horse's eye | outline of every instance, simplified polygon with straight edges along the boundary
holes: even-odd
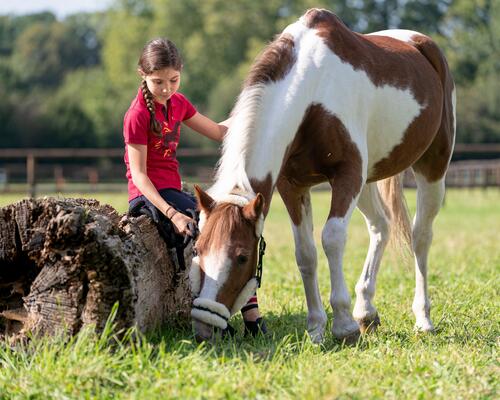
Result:
[[[237,256],[237,262],[239,265],[243,265],[248,261],[248,257],[244,255],[241,255]]]

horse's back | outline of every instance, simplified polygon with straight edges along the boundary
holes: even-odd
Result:
[[[451,151],[454,135],[450,88],[454,86],[444,57],[435,43],[428,37],[418,32],[406,30],[390,30],[364,35],[353,32],[334,14],[326,10],[313,9],[308,11],[300,20],[305,26],[315,31],[325,45],[345,64],[351,65],[354,72],[350,78],[354,94],[345,92],[342,108],[351,110],[349,114],[327,107],[349,125],[349,120],[354,121],[365,131],[368,172],[367,180],[374,181],[397,174],[422,158],[430,147],[435,147],[433,159],[437,157],[445,158]],[[361,85],[358,83],[366,81],[366,75],[370,83]],[[359,136],[360,132],[351,132]]]
[[[416,31],[395,29],[377,32],[367,35],[368,38],[379,37],[388,37],[405,43],[415,48],[431,66],[439,79],[439,88],[442,93],[442,103],[440,104],[436,101],[435,107],[440,106],[442,108],[439,120],[438,130],[431,129],[427,131],[429,143],[422,153],[413,164],[415,170],[421,173],[431,181],[439,179],[445,174],[453,149],[455,137],[455,112],[456,104],[454,84],[446,59],[436,43],[429,37]],[[389,156],[386,160],[382,160],[373,170],[391,170],[390,165],[394,168],[395,162],[394,157]],[[411,136],[408,131],[404,137],[410,139],[410,143],[406,146],[410,150],[415,147],[411,141]],[[420,134],[427,133],[420,130]],[[374,176],[375,180],[380,179]],[[405,139],[402,143],[404,146]]]

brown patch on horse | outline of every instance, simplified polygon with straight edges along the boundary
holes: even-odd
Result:
[[[244,87],[252,86],[261,83],[275,82],[283,79],[290,70],[295,62],[294,45],[294,41],[292,36],[288,34],[281,34],[278,38],[268,45],[258,57],[252,67],[250,72],[245,81]]]
[[[297,226],[301,224],[303,216],[303,206],[310,204],[309,187],[298,187],[295,185],[291,184],[287,177],[283,175],[280,175],[277,182],[277,188],[283,200],[293,224]]]
[[[237,244],[229,250],[228,258],[233,259],[237,259],[238,256],[245,255],[248,259],[245,267],[235,265],[230,272],[230,276],[223,285],[216,296],[216,301],[222,303],[230,310],[240,292],[250,279],[255,276],[255,267],[257,263],[258,254],[257,253],[257,238],[247,231],[248,232],[239,232],[239,238],[235,241],[238,243],[241,239],[241,243],[245,243],[245,247],[240,246]],[[254,250],[248,251],[249,248]]]
[[[360,191],[363,184],[362,179],[362,160],[360,152],[356,145],[351,139],[347,130],[343,124],[336,116],[331,114],[320,104],[312,104],[306,111],[304,118],[293,141],[286,152],[279,180],[281,188],[285,184],[290,192],[297,191],[303,191],[314,185],[328,180],[332,186],[332,205],[329,217],[341,217],[345,215],[353,199]],[[296,222],[301,223],[297,212],[293,216]],[[298,205],[290,205],[293,209],[298,210]],[[310,139],[314,136],[314,141]]]
[[[413,121],[409,127],[401,144],[395,147],[389,155],[374,166],[373,175],[368,181],[373,181],[390,176],[411,165],[416,171],[421,173],[431,182],[442,178],[446,172],[452,152],[455,132],[452,102],[452,93],[454,85],[445,57],[435,43],[429,38],[425,36],[414,36],[412,40],[416,49],[425,57],[433,68],[440,80],[440,94],[435,96],[434,109],[429,104],[418,118]],[[433,109],[438,114],[434,117],[430,114]],[[433,136],[424,134],[428,132],[435,132]],[[409,153],[418,155],[418,157],[409,157]]]
[[[201,233],[196,243],[199,254],[204,253],[211,248],[219,249],[229,242],[233,233],[239,230],[239,228],[251,223],[243,217],[240,206],[230,203],[221,203],[212,208]]]
[[[207,193],[201,189],[202,188],[195,184],[194,186],[195,192],[197,199],[197,204],[200,211],[202,210],[208,214],[215,207],[216,203],[214,199]]]
[[[274,189],[273,184],[272,177],[270,173],[268,173],[265,179],[262,180],[252,179],[250,181],[251,186],[255,194],[261,193],[263,195],[264,201],[263,215],[266,217],[269,210],[270,204],[272,199],[273,189]]]
[[[230,309],[244,285],[254,276],[257,259],[257,247],[258,239],[255,234],[255,224],[261,213],[265,203],[263,196],[259,195],[246,206],[242,207],[231,203],[217,203],[211,209],[202,232],[197,240],[196,245],[197,250],[200,255],[206,254],[215,249],[226,249],[228,258],[233,264],[230,270],[230,276],[219,291],[215,300],[225,305]],[[238,261],[241,256],[246,257],[246,263],[239,265]],[[202,261],[200,267],[204,278],[204,266]]]
[[[375,86],[389,85],[404,90],[408,88],[423,107],[420,114],[410,125],[404,135],[402,142],[392,150],[388,156],[376,164],[368,178],[368,182],[387,178],[404,170],[421,158],[436,137],[443,118],[447,119],[443,111],[443,96],[446,96],[446,87],[443,94],[443,77],[440,73],[441,67],[446,62],[439,49],[431,39],[423,35],[415,35],[412,39],[414,43],[408,43],[387,36],[363,35],[351,31],[339,18],[329,11],[314,9],[304,15],[308,27],[316,29],[318,36],[322,37],[325,43],[342,61],[350,64],[356,70],[364,71]],[[447,161],[446,152],[452,148],[442,138],[435,145],[436,149],[429,157],[437,162],[441,159],[438,175],[446,171]],[[447,79],[452,80],[448,72]]]
[[[337,24],[341,24],[345,26],[341,19],[334,14],[328,10],[324,9],[313,8],[308,10],[304,15],[304,19],[305,25],[309,28],[315,28],[321,24],[331,24],[329,25]]]
[[[441,121],[437,135],[427,150],[413,166],[414,170],[424,175],[429,182],[433,182],[442,178],[446,172],[452,154],[455,134],[455,124],[452,99],[452,94],[454,87],[454,83],[446,60],[444,56],[434,43],[429,40],[424,40],[420,36],[414,39],[415,45],[419,50],[429,61],[437,71],[444,89],[443,107]]]

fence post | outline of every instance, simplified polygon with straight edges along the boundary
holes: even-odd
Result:
[[[54,176],[56,192],[63,192],[65,184],[65,181],[63,173],[63,169],[61,165],[56,165],[54,168]]]
[[[35,184],[36,186],[35,175],[35,166],[36,162],[35,155],[31,152],[27,154],[27,166],[26,164],[27,172],[27,177],[28,193],[29,197],[34,198],[36,195],[36,189]]]

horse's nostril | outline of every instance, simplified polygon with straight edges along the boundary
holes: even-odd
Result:
[[[210,338],[206,338],[201,336],[197,334],[195,334],[195,339],[197,343],[201,343],[206,341]]]

